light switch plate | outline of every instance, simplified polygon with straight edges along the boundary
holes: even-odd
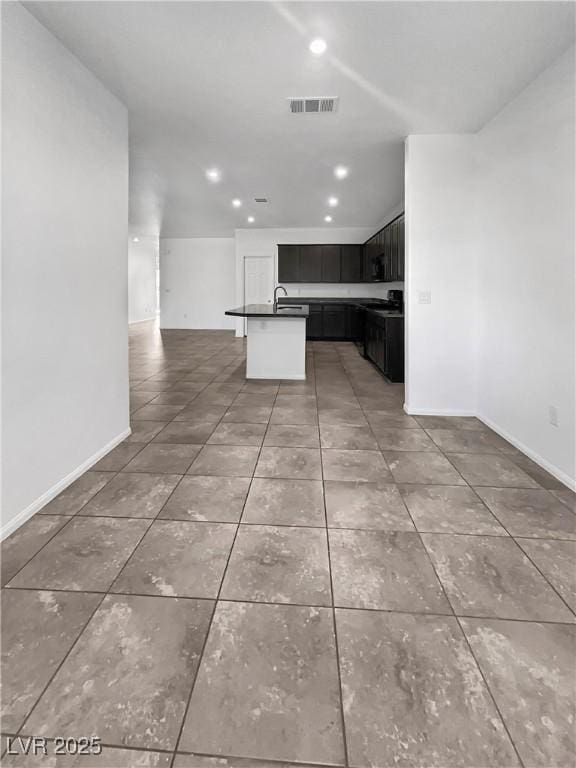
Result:
[[[430,289],[425,291],[420,291],[418,294],[418,303],[421,304],[431,304],[431,293]]]

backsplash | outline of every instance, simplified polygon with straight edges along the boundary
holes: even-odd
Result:
[[[298,283],[285,283],[283,284],[288,292],[288,296],[293,297],[301,296],[306,297],[353,297],[386,298],[388,290],[395,289],[404,289],[404,282],[377,283],[363,283],[356,283],[344,284],[340,283],[332,284],[325,283],[321,284],[315,283],[308,284]]]

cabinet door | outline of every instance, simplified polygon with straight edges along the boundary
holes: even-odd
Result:
[[[323,338],[328,339],[342,339],[346,337],[347,314],[345,306],[324,305],[323,312]]]
[[[405,268],[404,270],[405,258],[405,219],[402,215],[398,221],[398,256],[397,260],[398,268],[398,275],[397,279],[400,281],[404,281]]]
[[[309,305],[309,316],[307,320],[307,328],[306,332],[307,338],[321,339],[323,336],[323,307],[320,303],[316,305]]]
[[[399,317],[390,317],[385,320],[386,330],[386,350],[384,371],[386,376],[393,382],[404,382],[404,319]]]
[[[289,283],[300,282],[300,246],[296,245],[278,245],[278,281],[281,283],[287,282]]]
[[[322,278],[322,246],[318,245],[300,245],[300,282],[320,282]]]
[[[362,246],[358,245],[341,245],[341,282],[361,282],[362,278]]]
[[[341,276],[341,268],[340,245],[322,245],[322,282],[328,282],[335,283],[340,282]]]

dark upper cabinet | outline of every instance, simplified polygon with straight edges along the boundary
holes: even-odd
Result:
[[[398,280],[398,245],[399,241],[398,232],[398,222],[397,220],[390,225],[391,229],[391,249],[390,266],[391,280],[394,281]]]
[[[363,250],[361,245],[341,245],[341,282],[361,282],[363,278]]]
[[[299,282],[320,282],[322,279],[322,252],[323,246],[319,245],[300,245],[300,273]]]
[[[322,245],[322,282],[329,282],[336,283],[341,281],[341,270],[340,245]]]
[[[280,283],[287,282],[300,282],[300,245],[278,245],[278,279]]]

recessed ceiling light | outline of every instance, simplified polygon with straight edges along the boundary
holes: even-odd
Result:
[[[211,168],[206,171],[206,177],[210,182],[216,183],[221,180],[221,173],[219,169],[215,168]]]
[[[138,237],[134,237],[133,240],[134,243],[138,243],[139,242],[139,238]]]
[[[253,223],[255,222],[255,218],[252,216],[248,216],[247,219],[248,223]]]
[[[309,48],[311,52],[315,55],[321,55],[325,52],[327,48],[327,44],[324,40],[320,38],[316,38],[310,43]]]
[[[232,202],[233,207],[238,208],[242,206],[242,202],[240,199],[236,198],[237,199],[233,199]]]
[[[334,168],[334,173],[335,177],[339,179],[343,179],[347,177],[348,173],[348,168],[344,167],[346,166],[339,165]]]
[[[324,221],[328,223],[332,222],[332,216],[328,215],[324,217]]]
[[[338,201],[339,202],[337,197],[332,196],[330,197],[329,197],[327,202],[330,207],[335,207],[338,205]]]

